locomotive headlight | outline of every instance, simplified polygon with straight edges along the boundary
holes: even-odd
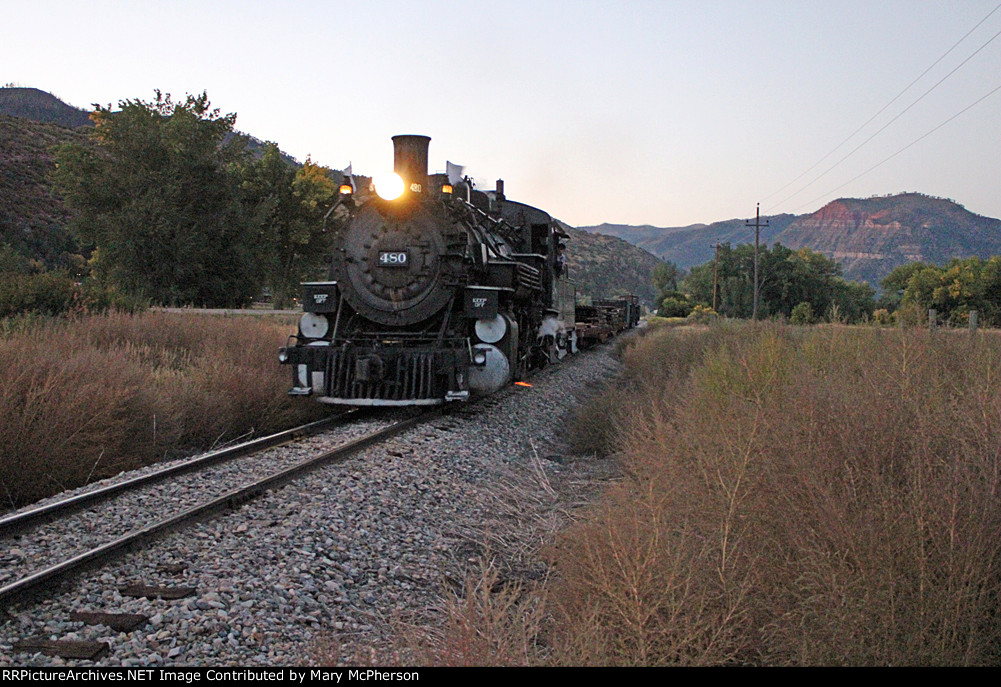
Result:
[[[395,200],[403,194],[405,186],[402,178],[394,172],[384,172],[374,176],[373,181],[377,194],[383,199],[389,201]]]
[[[479,365],[484,365],[486,362],[487,356],[484,351],[479,351],[474,354],[473,359],[474,364]]]

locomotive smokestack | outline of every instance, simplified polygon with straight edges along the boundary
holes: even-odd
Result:
[[[404,179],[406,190],[411,190],[411,184],[418,184],[422,190],[427,186],[428,152],[430,137],[422,135],[397,135],[392,138],[394,145],[394,171]]]

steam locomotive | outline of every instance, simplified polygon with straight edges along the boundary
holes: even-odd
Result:
[[[323,403],[359,406],[434,405],[492,393],[577,350],[575,288],[568,278],[563,253],[568,236],[547,212],[506,198],[502,179],[493,191],[477,191],[469,178],[452,179],[446,174],[428,174],[429,137],[417,135],[394,136],[394,173],[375,177],[370,189],[356,190],[350,182],[342,185],[339,199],[328,215],[333,247],[329,281],[303,283],[303,311],[297,331],[279,352],[279,361],[292,367],[293,395],[312,396]]]

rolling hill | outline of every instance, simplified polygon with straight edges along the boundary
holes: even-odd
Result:
[[[55,146],[72,141],[83,141],[86,137],[82,131],[0,114],[0,248],[6,245],[24,258],[46,268],[73,268],[78,266],[83,258],[74,257],[80,252],[80,248],[67,229],[69,214],[61,199],[52,192],[48,176],[54,165],[52,151]]]
[[[57,125],[68,128],[73,128],[93,125],[89,117],[89,111],[73,107],[51,94],[35,88],[19,87],[2,87],[0,91],[0,114],[21,118],[37,122]]]
[[[653,268],[662,261],[653,254],[618,237],[584,231],[563,225],[570,237],[567,250],[568,275],[576,282],[578,295],[596,298],[612,298],[635,293],[648,305],[652,305],[656,294],[651,277]]]

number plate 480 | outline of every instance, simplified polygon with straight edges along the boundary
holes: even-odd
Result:
[[[408,264],[408,254],[404,251],[380,251],[379,256],[379,265],[383,267],[406,267]]]

